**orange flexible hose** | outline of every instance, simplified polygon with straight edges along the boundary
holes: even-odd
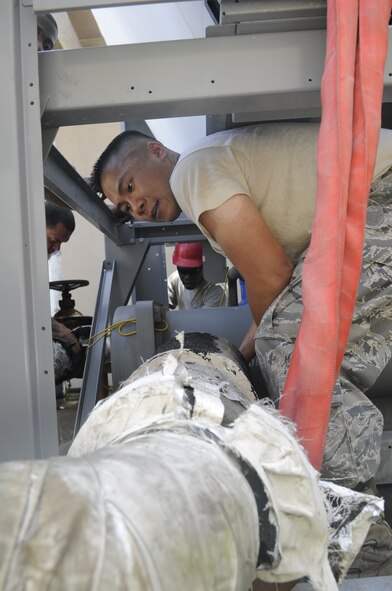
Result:
[[[360,276],[368,195],[374,170],[380,125],[384,67],[387,53],[388,25],[392,0],[378,0],[376,10],[374,0],[328,0],[326,57],[321,89],[322,115],[318,144],[317,189],[316,209],[311,241],[303,270],[303,314],[280,405],[281,413],[296,422],[298,435],[314,467],[320,470],[328,426],[332,394],[344,353],[350,328]]]

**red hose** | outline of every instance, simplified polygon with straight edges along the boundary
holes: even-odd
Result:
[[[338,375],[349,333],[360,276],[368,195],[374,170],[380,126],[384,68],[387,53],[388,25],[391,9],[391,0],[372,0],[328,0],[326,57],[321,89],[322,115],[318,146],[317,189],[316,210],[311,240],[303,271],[303,314],[280,405],[281,413],[296,422],[298,435],[314,467],[320,470],[328,426],[332,393]]]

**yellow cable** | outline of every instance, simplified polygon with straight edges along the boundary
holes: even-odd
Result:
[[[130,323],[135,323],[136,321],[136,319],[132,319],[130,320],[129,320],[122,322],[118,328],[118,331],[120,335],[125,336],[129,336],[135,334],[136,334],[136,330],[126,333],[122,331],[122,328],[125,324]]]
[[[136,318],[126,319],[127,320],[120,321],[109,326],[95,334],[89,337],[87,340],[90,341],[85,350],[87,350],[94,346],[103,338],[110,335],[113,332],[116,328],[121,336],[130,336],[136,334],[137,332],[136,330],[128,332],[123,332],[122,327],[129,323],[136,323]],[[162,321],[164,327],[157,327],[153,329],[157,332],[162,332],[168,330],[168,325],[166,321]]]
[[[97,344],[100,340],[106,336],[110,336],[111,332],[117,328],[121,335],[121,329],[124,324],[131,322],[136,322],[136,318],[132,318],[134,319],[129,319],[115,323],[109,326],[88,338],[89,344],[86,348],[86,350],[92,347]]]
[[[167,330],[168,328],[168,323],[165,321],[163,320],[161,321],[164,326],[161,328],[156,327],[154,328],[155,332],[163,332]]]

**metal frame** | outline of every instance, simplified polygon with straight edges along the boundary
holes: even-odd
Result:
[[[105,247],[107,259],[103,265],[100,283],[91,331],[92,336],[98,334],[114,321],[114,312],[121,306],[127,304],[135,287],[138,276],[151,246],[157,246],[162,245],[171,240],[179,241],[196,240],[204,240],[204,236],[200,232],[190,221],[183,217],[170,224],[151,224],[137,223],[129,228],[132,237],[128,244],[118,244],[107,237],[105,241]],[[105,355],[105,348],[106,338],[102,338],[88,351],[76,420],[74,434],[77,433],[96,403],[101,383],[102,371]]]
[[[252,0],[243,0],[239,2],[235,0],[216,0],[220,2],[219,13],[219,19],[213,18],[220,23],[219,27],[207,27],[207,35],[233,35],[252,34],[266,32],[317,29],[326,29],[326,0],[282,0],[278,3],[274,0],[263,0],[259,2]],[[211,11],[214,17],[217,10]]]
[[[0,152],[2,186],[5,205],[1,218],[0,247],[2,254],[2,275],[1,322],[3,347],[0,359],[1,388],[0,431],[0,460],[28,459],[58,454],[58,444],[52,349],[47,259],[45,239],[43,171],[42,167],[38,67],[36,44],[36,19],[30,8],[9,0],[0,4],[0,42],[2,77],[3,82],[0,97],[0,110],[2,121]]]
[[[129,226],[121,224],[116,224],[108,208],[97,196],[90,188],[85,181],[53,145],[44,164],[44,178],[45,186],[49,189],[73,209],[79,213],[93,225],[118,245],[123,244],[129,244],[133,237],[133,233]]]
[[[110,260],[116,260],[117,271],[116,276],[116,285],[119,295],[119,305],[125,305],[129,301],[132,292],[135,286],[138,275],[148,253],[150,246],[156,245],[157,246],[173,241],[180,242],[204,240],[204,237],[195,225],[188,220],[185,216],[181,216],[176,220],[168,224],[136,223],[130,227],[134,235],[128,246],[118,248],[116,244],[107,238],[105,241],[105,247],[106,257]]]
[[[83,380],[77,412],[74,432],[75,436],[81,426],[88,416],[97,401],[97,394],[100,389],[105,352],[106,338],[100,338],[92,348],[87,351],[84,375],[89,377]],[[104,261],[101,276],[98,292],[96,308],[94,314],[91,330],[91,335],[100,335],[108,325],[109,319],[112,317],[114,310],[120,303],[117,299],[113,280],[115,271],[115,261]]]
[[[33,0],[33,5],[35,13],[44,12],[54,12],[52,13],[68,10],[80,10],[85,9],[109,7],[133,5],[145,5],[157,3],[173,2],[174,0],[93,0]],[[190,1],[188,0],[175,0],[176,1]]]
[[[42,52],[39,56],[41,101],[45,106],[42,122],[44,128],[90,123],[207,114],[263,112],[263,120],[279,118],[314,116],[320,113],[320,87],[325,55],[325,30],[310,30],[224,37],[220,37],[105,47],[95,47],[64,51]],[[391,79],[387,77],[385,83],[390,89]]]

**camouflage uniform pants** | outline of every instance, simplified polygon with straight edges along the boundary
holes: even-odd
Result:
[[[322,469],[322,477],[351,488],[367,481],[374,476],[378,467],[383,425],[383,419],[381,413],[364,394],[376,380],[391,358],[392,340],[392,173],[373,184],[369,200],[362,271],[350,334],[339,377],[334,389],[329,426]],[[285,381],[302,313],[302,269],[306,252],[296,267],[289,285],[278,297],[264,315],[256,334],[256,350],[258,361],[272,399],[278,403]]]

